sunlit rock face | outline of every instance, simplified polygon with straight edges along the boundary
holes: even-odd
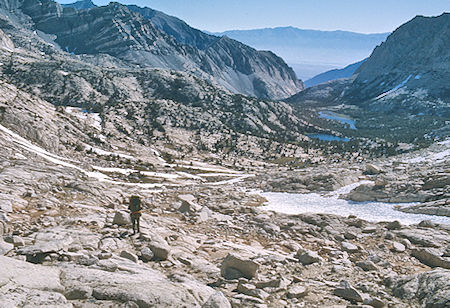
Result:
[[[283,60],[271,52],[259,51],[226,37],[221,38],[206,34],[190,27],[182,21],[174,18],[170,21],[176,25],[170,28],[161,24],[161,14],[154,24],[147,10],[132,8],[113,2],[107,6],[78,10],[74,7],[64,7],[51,0],[33,1],[25,0],[20,7],[23,12],[31,17],[37,29],[46,33],[56,35],[56,41],[64,51],[76,54],[109,54],[134,65],[187,71],[214,82],[233,92],[263,98],[278,99],[285,98],[298,92],[303,89],[303,83],[297,79],[294,72],[285,64]],[[194,35],[195,39],[188,39]]]

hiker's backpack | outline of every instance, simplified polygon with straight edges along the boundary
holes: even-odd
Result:
[[[129,207],[130,211],[135,212],[141,210],[141,201],[139,197],[140,196],[132,196],[130,199],[130,203]]]

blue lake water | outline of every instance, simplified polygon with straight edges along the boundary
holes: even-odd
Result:
[[[346,142],[350,141],[350,139],[345,137],[340,137],[332,135],[326,134],[308,134],[307,136],[311,138],[318,139],[324,141],[339,141]]]
[[[356,121],[347,117],[331,112],[326,111],[324,112],[320,111],[322,112],[319,112],[319,118],[329,119],[330,120],[334,120],[344,124],[347,124],[350,128],[351,129],[357,129],[355,125]]]

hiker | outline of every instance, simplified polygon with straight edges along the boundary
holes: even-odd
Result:
[[[129,205],[128,208],[130,211],[130,215],[132,223],[133,231],[133,235],[136,234],[136,229],[139,234],[140,232],[140,219],[142,207],[141,206],[141,201],[139,196],[131,196],[129,201]]]

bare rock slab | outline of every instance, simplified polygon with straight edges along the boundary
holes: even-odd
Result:
[[[423,307],[430,307],[445,308],[450,306],[450,270],[449,270],[439,268],[434,270],[410,276],[396,278],[388,283],[393,290],[393,295],[405,300],[419,300]]]
[[[0,256],[0,284],[2,287],[2,292],[0,292],[0,307],[22,307],[23,303],[27,303],[27,307],[72,307],[61,293],[65,290],[60,281],[60,270],[56,268],[33,264],[26,262],[2,256]]]

